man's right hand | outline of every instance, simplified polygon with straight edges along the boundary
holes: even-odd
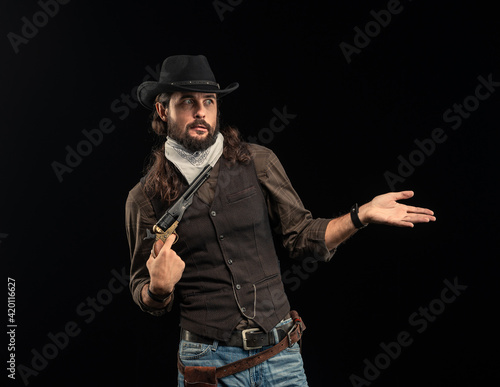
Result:
[[[151,279],[149,286],[150,291],[156,295],[160,296],[168,294],[172,292],[174,287],[181,278],[186,264],[184,262],[171,247],[177,237],[173,234],[167,238],[164,244],[161,240],[156,241],[153,247],[154,251],[156,254],[156,259],[152,253],[146,263]]]

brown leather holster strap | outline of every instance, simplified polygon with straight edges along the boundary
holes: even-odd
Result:
[[[293,321],[294,325],[285,337],[276,345],[252,356],[239,360],[217,368],[211,367],[198,367],[184,366],[178,355],[178,369],[185,377],[193,372],[192,368],[198,369],[196,372],[210,371],[212,374],[215,368],[215,384],[217,379],[225,377],[253,367],[265,361],[298,342],[301,339],[303,331],[307,328],[296,311],[291,311],[290,314]],[[196,386],[202,386],[202,384],[184,384],[187,386],[191,385]],[[202,370],[200,369],[206,368],[206,370]],[[213,380],[213,378],[208,379]]]

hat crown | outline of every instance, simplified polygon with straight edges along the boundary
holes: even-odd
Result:
[[[160,83],[171,83],[193,81],[205,81],[216,82],[215,77],[209,65],[207,58],[203,55],[177,55],[168,57],[164,60],[160,74]]]
[[[234,82],[222,90],[220,86],[216,81],[207,59],[204,55],[175,55],[167,58],[163,61],[158,81],[145,81],[138,86],[137,91],[137,99],[143,106],[153,110],[156,96],[162,93],[178,92],[192,92],[215,93],[220,98],[230,93],[238,88],[239,84]]]

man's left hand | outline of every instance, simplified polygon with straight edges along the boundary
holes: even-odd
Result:
[[[425,223],[436,220],[433,211],[429,209],[405,205],[397,202],[399,200],[408,199],[414,196],[414,191],[402,191],[400,192],[392,192],[377,196],[371,201],[363,205],[359,209],[359,216],[360,220],[363,224],[374,223],[403,227],[412,227],[417,223]]]

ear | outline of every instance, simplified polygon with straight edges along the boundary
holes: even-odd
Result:
[[[158,102],[155,105],[156,111],[161,120],[165,121],[166,123],[167,119],[167,110],[163,105],[162,103]]]

